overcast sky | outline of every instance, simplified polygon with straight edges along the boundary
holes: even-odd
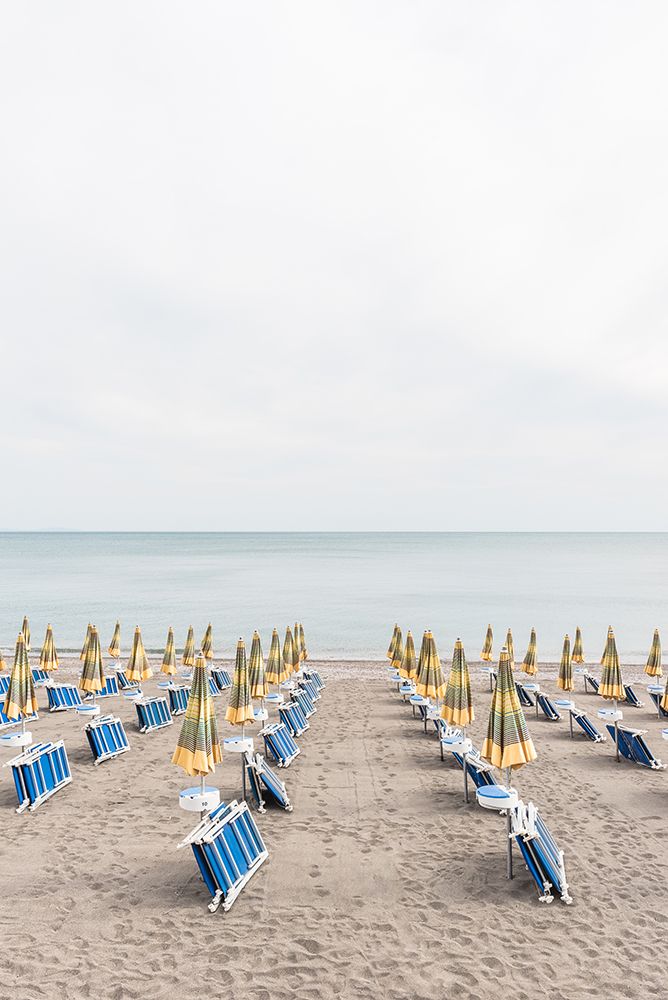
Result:
[[[0,225],[2,384],[0,528],[13,529],[668,529],[667,401],[668,133],[667,5],[662,2],[329,2],[43,2],[5,5],[0,43],[2,219]]]

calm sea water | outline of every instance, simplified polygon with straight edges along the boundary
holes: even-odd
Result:
[[[117,617],[122,621],[123,652],[128,652],[133,626],[140,623],[147,648],[162,650],[168,625],[174,625],[177,645],[182,646],[191,622],[199,639],[208,621],[213,621],[215,655],[232,656],[237,637],[260,631],[266,653],[272,629],[302,619],[313,658],[384,658],[394,620],[413,631],[417,644],[425,627],[433,628],[441,656],[449,658],[455,637],[462,637],[469,659],[477,659],[488,621],[494,626],[496,653],[509,624],[521,659],[532,625],[537,628],[539,660],[558,659],[564,634],[581,625],[587,661],[600,658],[609,622],[615,627],[620,653],[630,663],[645,659],[654,628],[668,625],[668,534],[454,533],[5,533],[0,535],[0,646],[12,647],[24,614],[29,614],[34,648],[40,646],[47,621],[52,623],[58,649],[79,649],[89,620],[97,624],[106,648]]]

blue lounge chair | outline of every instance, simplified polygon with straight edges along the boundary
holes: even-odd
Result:
[[[285,785],[271,769],[266,762],[263,756],[259,753],[245,752],[245,765],[251,791],[256,803],[259,812],[265,812],[265,796],[285,810],[291,812],[293,808],[289,800]]]
[[[626,759],[653,770],[663,770],[667,766],[655,758],[644,738],[646,730],[635,730],[618,724],[617,731],[619,751]],[[614,725],[609,723],[606,727],[614,742],[616,735]]]
[[[215,668],[210,670],[210,676],[221,693],[231,688],[232,682],[229,674],[227,670],[220,668]]]
[[[650,695],[660,717],[668,718],[668,710],[662,707],[661,702],[663,698],[663,693],[650,692]]]
[[[71,709],[75,709],[83,704],[79,690],[74,684],[49,682],[44,687],[47,693],[49,712],[54,712],[65,711]]]
[[[9,687],[10,675],[0,674],[0,696],[5,695]]]
[[[626,703],[629,707],[638,708],[642,707],[642,704],[638,698],[632,686],[624,684],[624,687],[626,695]]]
[[[592,675],[587,671],[583,673],[583,677],[585,693],[589,692],[587,691],[590,686],[594,694],[598,694],[599,690],[600,682]]]
[[[38,668],[32,668],[31,674],[32,672],[33,683],[36,685],[41,685],[49,681],[49,672]]]
[[[585,712],[572,708],[570,712],[571,717],[583,731],[584,735],[594,743],[604,742],[606,738],[591,721]]]
[[[118,685],[121,691],[129,691],[139,689],[139,682],[132,681],[128,680],[126,672],[123,670],[116,670],[116,676]]]
[[[319,672],[311,668],[303,668],[303,674],[305,679],[312,680],[316,685],[321,692],[325,688],[325,684]]]
[[[298,682],[298,687],[306,691],[313,702],[321,699],[320,690],[312,679],[310,679],[303,677]]]
[[[534,708],[534,702],[530,694],[521,682],[516,682],[516,688],[522,707],[527,708]]]
[[[279,715],[280,719],[287,727],[294,738],[301,735],[311,727],[300,706],[296,701],[290,700],[279,706]]]
[[[536,704],[543,712],[546,717],[549,721],[557,721],[561,719],[561,716],[552,702],[547,695],[540,693],[536,694]]]
[[[191,688],[187,685],[170,684],[167,689],[169,700],[169,708],[172,716],[177,716],[185,713]]]
[[[311,699],[307,691],[298,688],[293,691],[291,698],[299,704],[306,719],[308,719],[314,714],[316,710]]]
[[[119,756],[129,750],[129,743],[121,720],[111,715],[107,715],[93,720],[84,728],[96,766],[101,763]]]
[[[63,740],[55,742],[49,742],[34,744],[3,766],[11,766],[19,805],[16,812],[21,813],[27,808],[32,812],[57,791],[71,782],[71,774]]]
[[[228,911],[245,885],[268,857],[268,852],[246,802],[233,801],[228,804],[222,803],[208,814],[178,846],[191,846],[202,877],[212,897],[208,909],[214,913],[222,903],[223,911]]]
[[[105,679],[105,684],[102,690],[96,694],[95,698],[104,698],[119,695],[119,688],[116,674],[108,674]]]
[[[279,767],[288,767],[301,751],[288,728],[283,722],[269,724],[259,733],[263,738],[265,749],[265,755],[269,756]]]
[[[211,697],[215,698],[219,697],[222,693],[222,691],[215,679],[209,674],[208,679],[209,690]]]
[[[11,719],[5,714],[0,706],[0,731],[19,725],[21,720]],[[26,717],[26,722],[35,721],[39,718],[37,713],[34,713],[30,716]]]
[[[157,730],[172,725],[173,721],[171,716],[167,699],[162,695],[149,698],[142,698],[136,701],[135,705],[138,718],[140,732],[145,733]]]
[[[564,856],[536,807],[530,801],[526,806],[520,801],[511,813],[511,829],[528,869],[538,888],[540,902],[552,903],[555,891],[559,896],[567,906],[572,903],[565,871]]]
[[[485,786],[493,785],[495,782],[492,765],[480,758],[478,751],[474,749],[472,753],[467,755],[467,772],[477,788]],[[451,753],[459,765],[463,770],[463,756],[457,753]]]

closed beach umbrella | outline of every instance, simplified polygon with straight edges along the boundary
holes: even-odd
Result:
[[[661,644],[659,630],[655,629],[651,648],[644,670],[646,674],[652,677],[661,677],[663,673],[661,661],[662,655]]]
[[[21,630],[23,634],[24,638],[25,649],[26,653],[30,652],[31,648],[31,636],[29,622],[28,617],[24,616]]]
[[[45,639],[40,654],[39,665],[40,669],[49,672],[58,669],[59,663],[57,653],[54,642],[51,623],[47,625]]]
[[[661,708],[668,712],[668,677],[667,679],[663,697],[661,701]]]
[[[299,667],[299,663],[298,656],[296,652],[292,633],[289,625],[286,629],[285,639],[283,646],[283,660],[290,673],[298,671]]]
[[[91,625],[89,631],[85,657],[83,663],[79,686],[80,690],[94,695],[106,687],[98,632],[95,626]]]
[[[305,640],[304,628],[302,622],[299,625],[299,636],[300,656],[303,662],[308,659],[308,652]]]
[[[263,700],[269,693],[269,689],[266,677],[264,659],[262,651],[260,637],[257,631],[254,631],[248,668],[251,699],[254,698]]]
[[[121,635],[120,622],[117,620],[108,650],[109,656],[116,660],[120,659],[121,653]]]
[[[452,663],[445,691],[443,706],[440,715],[451,725],[461,727],[463,731],[463,737],[466,741],[466,727],[475,719],[472,698],[469,671],[462,642],[458,637],[455,644]],[[465,801],[469,802],[468,787],[468,776],[467,753],[463,753],[463,762]]]
[[[83,661],[85,660],[87,652],[90,639],[92,624],[88,623],[87,629],[83,645],[80,654],[80,660]]]
[[[419,660],[416,687],[416,693],[427,698],[433,698],[438,702],[444,693],[445,685],[441,664],[437,651],[433,634],[430,630],[426,630],[423,636]]]
[[[30,717],[38,711],[38,705],[31,671],[29,665],[24,634],[22,630],[18,635],[15,650],[14,661],[2,710],[9,720],[21,720],[24,724],[26,717]]]
[[[213,651],[212,628],[212,624],[209,623],[204,634],[201,645],[201,651],[206,661],[213,660],[214,656]]]
[[[149,665],[145,651],[140,629],[140,627],[136,626],[133,638],[133,642],[132,649],[126,672],[128,680],[135,682],[146,680],[152,676],[152,670]]]
[[[487,630],[482,650],[480,655],[480,659],[487,662],[491,661],[493,657],[493,633],[491,624],[488,624]]]
[[[513,670],[515,666],[514,653],[514,649],[512,633],[510,628],[508,628],[506,640],[506,647],[510,661],[511,667]]]
[[[403,657],[399,669],[399,673],[401,677],[408,681],[416,680],[417,674],[417,668],[414,641],[410,629],[407,633]]]
[[[598,693],[605,699],[613,701],[613,710],[617,712],[617,701],[623,701],[626,697],[622,679],[621,670],[613,629],[609,626],[606,646],[601,661],[603,669]],[[617,761],[620,760],[618,736],[618,720],[614,718],[616,754]]]
[[[576,630],[575,639],[572,652],[572,662],[581,664],[585,662],[581,632],[580,626]]]
[[[245,646],[244,641],[240,638],[237,645],[233,682],[228,706],[226,712],[226,720],[232,724],[244,726],[248,722],[252,722],[254,718],[247,665]]]
[[[289,671],[285,666],[282,654],[279,635],[276,629],[273,629],[269,655],[266,667],[266,679],[268,683],[279,685],[289,678]]]
[[[512,771],[536,759],[537,754],[528,730],[525,717],[520,704],[516,686],[512,673],[510,657],[507,648],[502,647],[497,673],[497,679],[492,698],[486,737],[480,754],[495,767],[506,772],[506,781],[509,789]],[[512,857],[511,822],[510,811],[508,811],[507,823],[508,835],[508,877],[512,879]]]
[[[399,672],[403,659],[404,652],[402,630],[399,628],[396,635],[393,655],[390,666]]]
[[[557,686],[568,693],[574,690],[574,686],[572,666],[572,659],[570,645],[570,639],[567,634],[564,639],[562,653],[557,680]]]
[[[182,665],[193,667],[195,660],[194,631],[192,624],[188,630],[186,642],[182,656]]]
[[[173,628],[170,626],[168,630],[167,639],[160,671],[171,676],[175,674],[177,670]]]
[[[522,663],[522,668],[523,672],[531,676],[535,676],[537,672],[537,661],[536,636],[535,629],[532,627],[529,643],[525,657]]]
[[[197,657],[194,667],[191,689],[183,722],[175,750],[172,757],[172,763],[182,767],[188,775],[199,776],[202,780],[202,791],[204,791],[204,778],[215,771],[215,764],[222,762],[222,756],[215,711],[215,704],[210,695],[208,675],[204,656],[200,653]]]
[[[391,640],[386,654],[387,658],[391,661],[393,657],[394,651],[394,646],[397,634],[399,628],[398,623],[395,623],[393,632]]]
[[[295,649],[296,656],[298,665],[298,670],[301,669],[302,655],[301,647],[299,637],[299,623],[295,622],[294,630],[293,635],[293,642]]]

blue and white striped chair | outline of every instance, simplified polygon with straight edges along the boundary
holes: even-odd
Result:
[[[119,756],[129,750],[129,744],[121,719],[109,715],[92,720],[84,729],[93,755],[95,765]]]
[[[313,681],[321,692],[326,686],[319,672],[311,668],[303,667],[303,675],[305,679]]]
[[[307,691],[297,687],[292,693],[292,699],[300,705],[304,715],[308,719],[317,711]]]
[[[634,729],[618,724],[616,732],[614,724],[608,724],[606,727],[613,741],[618,743],[619,752],[628,760],[652,770],[664,770],[667,765],[655,758],[644,738],[647,731]]]
[[[297,701],[290,700],[279,706],[278,710],[280,719],[288,728],[294,737],[302,735],[310,726],[310,725]]]
[[[265,752],[279,767],[288,767],[301,751],[287,727],[282,721],[265,726],[258,734],[263,737]]]
[[[259,812],[265,812],[265,798],[269,799],[286,811],[291,812],[293,807],[290,802],[285,785],[271,769],[261,754],[246,751],[245,756],[245,766],[250,788]]]
[[[38,668],[32,668],[31,672],[32,674],[33,682],[36,686],[40,686],[48,682],[49,678],[49,672],[45,670]]]
[[[16,812],[21,813],[27,808],[32,812],[60,789],[71,783],[71,773],[63,741],[45,742],[32,745],[16,757],[6,762],[4,766],[11,766],[19,805]]]
[[[178,685],[172,683],[166,689],[168,693],[170,712],[172,716],[177,716],[185,713],[190,693],[190,686],[186,685]]]
[[[154,696],[154,697],[138,699],[135,703],[140,732],[145,733],[152,732],[173,724],[167,700],[164,696]]]
[[[222,668],[214,668],[210,670],[210,675],[218,689],[221,693],[231,688],[232,682],[228,671]]]
[[[576,708],[570,708],[570,714],[573,720],[582,730],[585,736],[594,743],[604,742],[606,738],[597,728],[588,717],[586,713]]]
[[[49,712],[54,712],[65,711],[78,708],[83,704],[79,690],[75,685],[68,683],[63,683],[49,682],[43,687],[47,693]]]

